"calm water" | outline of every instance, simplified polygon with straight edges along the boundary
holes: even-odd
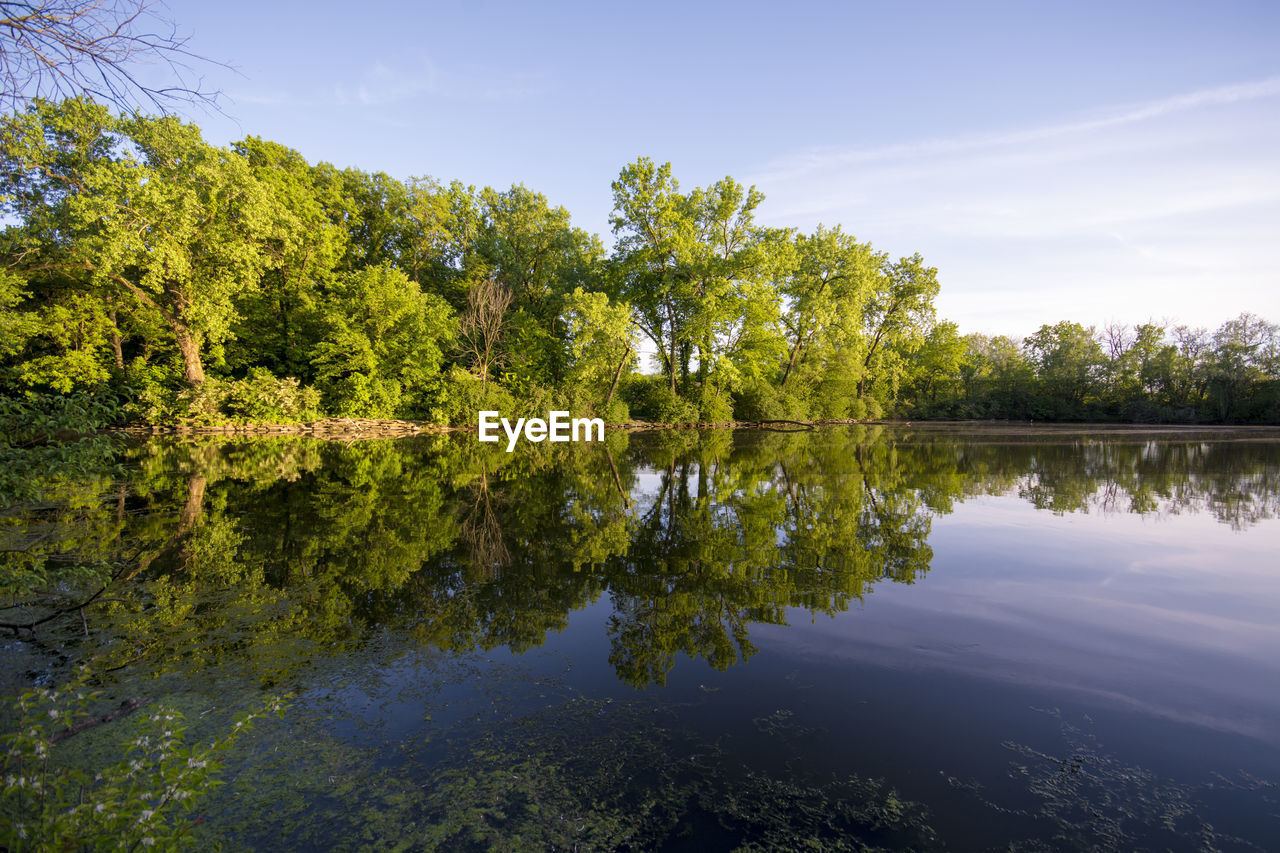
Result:
[[[211,730],[266,694],[292,694],[285,719],[255,728],[207,804],[198,833],[234,848],[718,849],[783,847],[990,850],[1280,850],[1280,431],[960,428],[833,428],[810,432],[611,433],[607,445],[526,445],[510,456],[467,435],[344,445],[292,439],[194,443],[162,440],[129,448],[123,474],[63,486],[59,497],[3,518],[5,535],[30,551],[137,562],[133,579],[64,636],[3,646],[12,683],[48,680],[83,656],[114,665],[118,695],[151,694]]]

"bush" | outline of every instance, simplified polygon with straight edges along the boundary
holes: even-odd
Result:
[[[478,377],[458,366],[453,366],[447,373],[440,376],[434,388],[425,394],[424,412],[433,422],[458,425],[475,423],[480,410],[500,411],[506,417],[520,408],[510,393],[498,383],[490,382],[485,386]]]
[[[667,378],[655,375],[633,376],[623,389],[623,396],[633,416],[643,420],[664,423],[695,423],[700,419],[697,407],[672,393]]]
[[[734,420],[734,415],[732,399],[728,392],[720,389],[704,388],[702,396],[699,418],[704,423],[727,423]]]
[[[253,368],[245,379],[229,383],[225,390],[224,410],[228,415],[249,422],[265,423],[296,422],[315,419],[319,414],[320,393],[315,389],[302,386],[298,379],[292,377],[277,378],[264,368]]]
[[[210,425],[219,423],[225,420],[222,407],[227,395],[226,382],[211,376],[197,388],[169,388],[157,383],[146,384],[135,392],[134,398],[128,407],[130,414],[148,424],[167,425],[178,423],[190,425]]]
[[[758,421],[778,419],[787,420],[806,420],[809,414],[807,405],[800,395],[793,389],[780,389],[768,383],[761,382],[751,384],[739,392],[734,402],[734,410],[739,420]]]
[[[597,416],[602,417],[608,423],[626,423],[631,420],[629,408],[626,402],[615,395],[615,398],[606,406],[599,407],[596,411]]]

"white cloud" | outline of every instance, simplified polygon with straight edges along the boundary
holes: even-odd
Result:
[[[842,222],[849,231],[897,254],[919,250],[939,269],[944,288],[939,307],[964,329],[1028,334],[1042,323],[1070,318],[1086,323],[1165,316],[1212,325],[1245,309],[1280,320],[1280,170],[1280,114],[1273,101],[1280,93],[1280,76],[1202,90],[1041,126],[864,148],[801,150],[766,164],[750,178],[770,199],[762,212],[770,223],[810,228],[818,222]]]
[[[1280,76],[1255,81],[1196,91],[1151,102],[1113,109],[1104,115],[1035,128],[916,141],[865,149],[814,148],[788,155],[764,166],[757,179],[761,183],[797,178],[816,171],[825,172],[836,166],[899,160],[1021,146],[1049,141],[1059,137],[1076,136],[1209,106],[1233,104],[1280,95]]]
[[[424,58],[409,64],[398,66],[380,62],[374,64],[355,82],[334,87],[334,95],[340,104],[355,104],[377,106],[424,98],[500,100],[529,96],[539,91],[541,85],[533,75],[477,67],[461,71],[445,69]]]

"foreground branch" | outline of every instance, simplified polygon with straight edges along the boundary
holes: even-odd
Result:
[[[175,103],[197,103],[217,108],[218,92],[205,89],[193,66],[207,63],[219,65],[188,50],[188,41],[161,12],[162,5],[154,0],[38,0],[34,2],[0,2],[0,109],[15,112],[34,98],[53,100],[88,95],[98,101],[128,111],[148,106],[164,112]],[[154,83],[134,70],[149,63],[165,66],[169,83]]]

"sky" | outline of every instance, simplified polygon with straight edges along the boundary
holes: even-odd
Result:
[[[222,145],[252,134],[286,144],[315,162],[501,188],[520,182],[570,210],[576,224],[610,241],[611,181],[639,155],[670,163],[684,190],[730,176],[765,193],[759,223],[803,229],[835,225],[895,257],[919,252],[940,274],[939,314],[967,331],[1021,336],[1063,319],[1091,325],[1164,321],[1212,328],[1246,310],[1280,323],[1280,2],[1035,3],[881,2],[853,3],[512,3],[490,2],[347,3],[168,0],[168,12],[195,52],[233,67],[204,66],[205,85],[225,93],[224,115],[192,113],[210,141]]]

